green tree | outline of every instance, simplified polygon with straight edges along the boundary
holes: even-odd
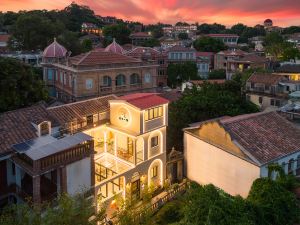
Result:
[[[292,225],[300,222],[299,218],[300,212],[298,203],[296,198],[294,194],[290,192],[286,189],[279,183],[268,178],[260,178],[255,180],[251,188],[248,198],[249,202],[256,205],[261,208],[263,212],[263,216],[268,223],[266,224],[279,225],[285,224],[288,225]]]
[[[167,132],[167,145],[170,150],[173,146],[177,149],[183,149],[183,134],[182,129],[188,127],[189,124],[227,115],[232,116],[248,113],[257,112],[258,110],[254,104],[247,102],[245,98],[241,93],[241,88],[238,82],[234,81],[226,81],[225,84],[213,84],[205,83],[200,89],[196,88],[185,91],[180,99],[170,104],[169,109],[169,124]]]
[[[209,71],[208,78],[209,79],[226,79],[226,71],[224,69],[220,69],[218,70],[214,70],[210,72]]]
[[[287,27],[283,29],[283,34],[290,34],[299,33],[300,31],[300,26],[289,26],[291,27]]]
[[[29,12],[23,14],[19,16],[13,27],[12,37],[10,43],[10,48],[15,48],[19,50],[38,50],[38,49],[42,50],[52,41],[54,37],[61,33],[64,27],[62,23],[56,21],[52,21],[45,16],[40,13],[36,12]]]
[[[66,194],[63,194],[57,198],[57,203],[54,208],[51,204],[44,206],[43,211],[41,211],[39,207],[32,207],[26,203],[15,204],[9,205],[4,209],[0,215],[0,225],[52,225],[54,224],[59,225],[96,225],[98,221],[102,221],[105,217],[105,209],[100,205],[99,211],[95,212],[95,206],[92,199],[87,199],[83,194],[78,194],[72,197]],[[91,218],[92,214],[94,216],[92,220]]]
[[[160,46],[160,42],[159,40],[154,38],[151,38],[147,40],[142,43],[142,46],[147,47],[151,47]]]
[[[113,25],[109,25],[104,27],[103,30],[103,35],[105,36],[106,40],[107,43],[113,42],[112,41],[114,37],[118,43],[122,45],[128,43],[130,43],[130,37],[129,39],[130,31],[125,24],[115,24]]]
[[[87,52],[92,50],[93,48],[92,41],[89,39],[84,39],[81,44],[82,48],[82,52]]]
[[[72,55],[77,55],[83,52],[84,49],[83,49],[81,44],[79,40],[79,33],[74,32],[67,30],[62,33],[62,34],[58,36],[58,42],[62,45],[69,51],[70,51]]]
[[[244,31],[247,27],[247,26],[241,23],[239,23],[237,24],[232,26],[231,29],[230,29],[233,34],[236,34],[240,36]]]
[[[197,28],[199,34],[204,34],[221,33],[225,33],[226,31],[226,27],[224,25],[215,23],[214,24],[210,24],[204,23],[200,25]]]
[[[16,109],[22,107],[29,106],[41,100],[47,100],[47,92],[40,77],[38,75],[30,66],[23,63],[14,59],[8,58],[0,58],[0,112]]]
[[[185,40],[189,38],[187,33],[185,32],[181,33],[180,34],[179,32],[178,37],[180,40]]]
[[[193,45],[196,50],[198,51],[211,52],[216,52],[214,53],[227,49],[226,45],[220,40],[209,37],[201,37],[194,41]]]
[[[168,85],[172,87],[177,87],[175,86],[181,85],[182,82],[190,80],[195,80],[199,79],[198,74],[198,72],[196,64],[193,62],[186,62],[182,63],[174,64],[169,64],[167,69],[168,79]]]

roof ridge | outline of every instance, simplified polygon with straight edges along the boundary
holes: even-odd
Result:
[[[220,121],[223,125],[230,124],[236,122],[245,120],[258,116],[260,116],[268,114],[272,114],[276,111],[271,111],[267,112],[260,112],[248,114],[244,114],[228,118],[222,119]]]
[[[58,108],[62,107],[67,106],[78,104],[85,102],[96,100],[100,100],[99,99],[111,97],[118,98],[116,95],[112,94],[110,95],[102,96],[89,99],[79,101],[75,102],[73,102],[61,105],[48,107],[47,109],[51,109]]]

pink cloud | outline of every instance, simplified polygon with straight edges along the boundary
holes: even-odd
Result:
[[[98,14],[104,16],[109,15],[119,17],[125,20],[138,20],[144,23],[155,23],[159,21],[167,23],[174,23],[178,21],[197,22],[201,23],[205,22],[209,23],[216,22],[227,25],[231,25],[240,22],[250,25],[261,24],[265,18],[270,18],[274,21],[275,25],[283,26],[292,25],[300,25],[300,2],[297,0],[212,0],[137,0],[77,0],[76,3],[87,5]],[[71,3],[71,0],[1,0],[1,11],[12,10],[16,11],[20,10],[41,9],[60,9]]]

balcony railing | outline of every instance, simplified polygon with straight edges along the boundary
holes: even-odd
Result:
[[[127,85],[119,85],[115,87],[116,91],[121,91],[127,89]]]
[[[117,156],[120,158],[132,163],[134,162],[134,158],[133,154],[130,154],[127,149],[125,149],[118,147],[117,150]]]

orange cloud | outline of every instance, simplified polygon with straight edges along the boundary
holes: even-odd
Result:
[[[93,0],[77,0],[76,3],[87,5],[98,14],[104,16],[109,15],[119,17],[125,20],[131,20],[140,21],[144,23],[155,23],[159,21],[166,23],[174,23],[178,21],[196,22],[203,23],[211,23],[215,22],[230,25],[240,22],[250,25],[261,24],[265,18],[270,18],[274,21],[275,25],[283,26],[294,25],[300,25],[300,2],[297,0],[242,0],[178,0]],[[4,11],[11,10],[16,11],[20,10],[43,9],[61,9],[71,3],[71,0],[1,0],[1,5],[0,10]]]

